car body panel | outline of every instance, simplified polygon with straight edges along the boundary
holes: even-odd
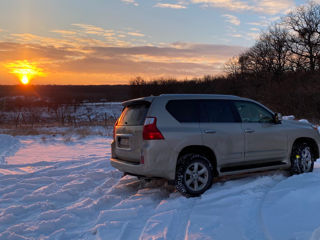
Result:
[[[117,128],[117,132],[115,142],[115,153],[119,159],[124,159],[127,161],[135,163],[139,163],[141,158],[141,147],[143,143],[142,133],[143,129],[143,126],[118,126]]]
[[[264,161],[274,161],[285,160],[287,156],[287,147],[288,149],[287,138],[288,133],[281,124],[269,123],[242,123],[242,128],[244,132],[245,138],[245,161],[257,161],[255,162]]]
[[[244,148],[245,150],[244,141],[244,135],[243,131],[241,127],[241,123],[200,123],[202,133],[203,145],[207,146],[212,149],[215,149],[214,153],[219,160],[217,163],[218,168],[232,164],[238,164],[244,161]]]

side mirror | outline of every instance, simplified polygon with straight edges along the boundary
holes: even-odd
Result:
[[[274,115],[274,119],[276,124],[281,124],[282,120],[282,114],[280,113],[275,113]]]

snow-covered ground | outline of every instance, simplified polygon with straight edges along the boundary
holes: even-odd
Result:
[[[75,138],[67,143],[61,137],[13,137],[6,135],[0,135],[0,239],[105,239],[109,240],[118,239],[248,239],[256,240],[271,239],[287,240],[296,239],[320,239],[320,166],[317,164],[313,173],[288,177],[285,172],[273,172],[216,183],[205,194],[197,198],[184,198],[162,180],[144,182],[130,176],[122,177],[121,173],[109,165],[111,139],[102,137]]]

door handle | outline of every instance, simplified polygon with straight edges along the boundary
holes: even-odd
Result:
[[[207,129],[209,130],[204,130],[204,133],[207,134],[214,134],[217,132],[215,130],[211,130]]]
[[[245,129],[245,133],[254,133],[255,131],[256,130],[250,129]]]

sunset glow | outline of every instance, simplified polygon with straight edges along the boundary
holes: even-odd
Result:
[[[43,71],[43,69],[39,68],[36,63],[33,63],[26,60],[22,60],[24,61],[18,61],[5,64],[5,66],[10,72],[11,73],[17,76],[22,84],[26,85],[29,84],[31,79],[38,76],[43,76],[45,75]]]
[[[305,0],[182,0],[160,1],[140,0],[118,0],[98,1],[95,5],[92,1],[80,0],[57,1],[41,0],[11,0],[0,2],[0,84],[14,84],[18,82],[28,82],[33,85],[43,84],[66,85],[88,85],[127,84],[137,77],[141,77],[147,81],[162,78],[174,78],[182,80],[202,77],[206,75],[219,76],[225,74],[224,64],[231,58],[240,54],[254,44],[260,33],[267,29],[270,24],[282,18],[287,11],[308,2]],[[126,16],[125,22],[122,16]]]
[[[21,83],[25,85],[27,85],[29,82],[28,76],[26,75],[24,75],[21,79]]]

